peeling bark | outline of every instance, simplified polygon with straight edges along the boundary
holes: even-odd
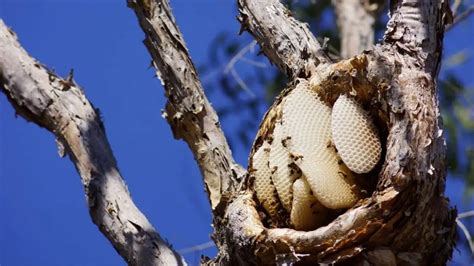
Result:
[[[241,30],[245,30],[252,34],[260,45],[263,51],[270,61],[291,78],[302,76],[309,76],[313,68],[321,63],[328,63],[330,60],[314,36],[310,31],[308,25],[300,22],[291,16],[290,11],[278,0],[261,0],[257,1],[247,0],[238,0],[239,10],[240,13],[238,18],[242,26]]]
[[[316,75],[311,79],[312,85],[325,90],[322,96],[330,104],[340,92],[353,93],[378,116],[378,125],[386,129],[386,149],[385,160],[378,176],[378,182],[371,197],[363,200],[337,218],[328,225],[309,232],[304,232],[286,228],[264,228],[250,188],[243,192],[228,206],[226,214],[227,227],[218,232],[221,239],[226,239],[228,245],[220,245],[229,252],[221,251],[215,262],[235,264],[299,263],[344,263],[384,265],[389,264],[442,265],[450,258],[455,239],[455,210],[449,209],[449,202],[444,196],[446,174],[444,137],[438,108],[436,92],[436,77],[439,70],[444,29],[449,13],[447,1],[392,1],[391,16],[383,43],[354,58],[334,64],[321,64],[315,70]],[[265,118],[271,120],[272,108],[278,108],[278,99]],[[258,134],[266,134],[265,128]],[[265,119],[262,126],[268,125]]]
[[[185,265],[183,258],[174,251],[160,236],[144,215],[135,205],[120,173],[107,139],[103,125],[98,112],[87,99],[80,87],[74,81],[72,75],[66,79],[62,79],[43,65],[29,56],[25,50],[19,44],[14,33],[0,19],[0,87],[17,112],[27,120],[47,129],[57,137],[59,149],[67,153],[80,175],[85,191],[90,214],[94,222],[108,239],[120,255],[131,265]]]
[[[261,221],[261,206],[257,205],[249,176],[233,159],[215,113],[206,98],[180,32],[177,27],[167,0],[128,0],[146,36],[145,43],[153,59],[153,64],[164,85],[168,101],[165,114],[176,138],[182,138],[187,142],[201,169],[213,210],[215,231],[213,237],[220,252],[214,260],[206,259],[203,263],[229,265],[292,263],[333,263],[389,265],[402,264],[425,265],[442,265],[449,259],[454,245],[456,212],[450,208],[444,193],[446,175],[444,138],[436,94],[436,80],[440,65],[444,27],[451,17],[447,1],[421,0],[391,1],[390,18],[383,42],[372,49],[337,63],[331,62],[307,27],[294,19],[280,2],[273,0],[252,1],[238,0],[241,26],[253,35],[268,58],[290,77],[288,88],[279,96],[265,117],[258,135],[269,134],[275,112],[284,96],[303,78],[319,89],[321,98],[330,104],[342,93],[352,93],[371,111],[382,134],[385,146],[385,158],[379,167],[371,196],[360,201],[326,226],[307,232],[286,228],[267,228]],[[129,263],[143,265],[164,263],[168,259],[182,262],[163,242],[153,228],[131,202],[107,142],[103,128],[96,112],[72,79],[61,79],[31,59],[16,44],[16,53],[2,51],[6,45],[0,45],[1,80],[6,94],[19,113],[56,134],[76,165],[85,185],[93,219]],[[348,56],[367,48],[368,41],[360,41],[356,51],[347,52]],[[14,38],[6,30],[0,42],[13,42]],[[154,257],[158,250],[163,253]],[[254,144],[259,145],[259,137]],[[124,232],[132,232],[131,237]]]
[[[145,44],[153,60],[152,62],[164,86],[167,98],[166,110],[163,114],[172,128],[175,138],[185,140],[190,148],[200,168],[203,177],[213,210],[217,207],[225,193],[232,191],[237,187],[238,183],[245,174],[243,168],[235,162],[225,137],[221,129],[217,115],[204,94],[202,86],[181,34],[176,24],[167,0],[129,0],[128,4],[135,12],[141,27],[146,35]]]

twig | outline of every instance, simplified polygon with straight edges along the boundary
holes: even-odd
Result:
[[[462,1],[463,0],[455,0],[451,8],[451,9],[453,16],[455,16],[458,9]]]
[[[459,227],[463,232],[466,237],[467,240],[470,248],[471,254],[474,254],[474,244],[472,240],[471,236],[468,229],[467,228],[459,219],[458,217],[456,220],[456,222]]]
[[[474,216],[474,210],[470,211],[469,211],[458,214],[458,215],[457,219],[461,219],[469,217]]]
[[[254,92],[249,88],[248,87],[245,83],[241,78],[235,69],[236,68],[232,68],[231,70],[231,74],[232,76],[243,90],[249,94],[252,99],[256,98],[256,96]]]
[[[224,73],[227,74],[234,66],[239,60],[245,56],[245,54],[251,51],[253,51],[257,43],[254,39],[253,41],[252,41],[241,49],[238,53],[233,56],[226,66],[224,70]]]
[[[268,65],[264,63],[249,59],[245,57],[242,57],[240,61],[247,63],[250,65],[252,65],[256,67],[263,68],[269,67],[268,66]]]
[[[474,11],[474,5],[469,6],[464,12],[457,16],[455,16],[453,23],[446,27],[446,31],[448,31],[452,29],[455,26],[461,22],[469,17]]]
[[[254,40],[242,48],[239,52],[234,55],[225,67],[223,73],[227,75],[230,73],[231,75],[243,90],[249,94],[252,99],[256,97],[255,93],[247,86],[238,73],[234,67],[237,62],[244,59],[246,54],[249,52],[253,52],[257,44],[258,43]],[[256,65],[255,63],[259,63],[258,62],[250,61],[252,62]]]
[[[253,40],[232,57],[229,62],[224,69],[224,74],[228,75],[230,71],[230,73],[240,87],[251,96],[253,100],[256,97],[255,94],[240,77],[234,67],[237,62],[244,58],[245,54],[249,52],[254,50],[255,46],[256,44],[257,46],[257,41]]]
[[[201,79],[202,83],[207,81],[214,76],[221,73],[221,68],[223,68],[222,73],[229,76],[229,72],[243,90],[245,90],[252,98],[256,97],[254,92],[250,89],[240,77],[234,66],[239,61],[247,63],[256,67],[263,68],[267,67],[267,65],[263,63],[252,60],[245,57],[246,54],[250,52],[254,52],[255,47],[257,43],[254,39],[253,41],[246,45],[240,50],[224,65],[204,76]]]
[[[207,249],[215,246],[214,242],[213,241],[210,241],[197,245],[185,248],[184,248],[180,250],[179,251],[180,254],[186,254],[190,253]]]

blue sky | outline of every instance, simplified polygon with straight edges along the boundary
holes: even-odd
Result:
[[[74,67],[75,79],[83,88],[91,102],[102,111],[108,137],[122,173],[136,203],[164,237],[178,250],[208,241],[212,229],[209,205],[205,195],[199,171],[185,142],[173,140],[170,128],[160,114],[165,102],[160,82],[154,78],[154,71],[149,68],[150,58],[142,42],[144,37],[133,12],[126,7],[125,0],[76,0],[72,1],[0,0],[0,17],[16,32],[23,47],[33,56],[64,77]],[[0,265],[126,265],[90,220],[80,179],[68,158],[59,158],[53,135],[21,118],[15,118],[14,111],[2,93],[0,102]],[[209,44],[216,34],[225,31],[236,35],[240,27],[236,19],[235,1],[223,0],[172,1],[173,11],[196,65],[203,65],[208,61]],[[446,35],[446,56],[462,49],[472,49],[474,21],[470,19]],[[473,209],[474,200],[462,198],[463,182],[451,179],[448,183],[448,194],[461,211]],[[474,64],[471,58],[462,69],[455,69],[468,85],[474,85]],[[234,153],[240,163],[246,164],[247,148],[238,147]],[[228,136],[236,126],[233,118],[221,121]],[[466,251],[460,247],[461,253],[455,252],[455,261],[463,261]],[[186,258],[194,265],[200,257],[190,253]],[[211,249],[204,254],[213,255],[215,251]],[[219,103],[219,96],[210,100]]]

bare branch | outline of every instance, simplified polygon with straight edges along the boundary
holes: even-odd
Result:
[[[455,15],[457,14],[457,11],[460,6],[462,2],[462,0],[454,0],[454,2],[452,6],[451,5],[452,14]]]
[[[87,99],[80,87],[74,81],[72,75],[65,79],[60,78],[28,55],[18,42],[14,33],[0,19],[0,85],[3,91],[17,112],[25,118],[47,129],[56,135],[60,149],[66,151],[80,175],[84,186],[90,214],[93,221],[125,260],[131,265],[168,265],[185,264],[183,258],[174,251],[159,235],[147,219],[134,204],[117,166],[106,136],[104,128],[97,111]]]
[[[235,69],[236,68],[231,68],[230,72],[232,77],[233,77],[239,86],[253,99],[257,98],[256,97],[255,93],[249,88],[243,80]]]
[[[465,236],[468,242],[471,253],[471,255],[474,255],[474,243],[472,239],[471,235],[467,227],[462,223],[461,219],[470,217],[474,216],[474,212],[472,209],[471,211],[463,212],[464,213],[459,213],[456,219],[456,222],[458,226],[461,230]]]
[[[335,8],[336,17],[341,39],[341,58],[349,58],[363,51],[371,48],[374,42],[374,25],[378,12],[383,5],[383,1],[379,1],[371,3],[367,0],[355,0],[349,1],[345,0],[333,0],[332,3]]]
[[[237,62],[243,62],[249,65],[259,68],[266,68],[270,65],[267,63],[256,61],[245,57],[246,54],[251,53],[255,54],[255,47],[257,43],[254,39],[253,41],[246,45],[238,51],[226,62],[217,67],[216,69],[200,77],[201,82],[204,83],[218,75],[224,74],[225,75],[229,75],[228,71],[230,71],[235,66]]]
[[[224,69],[224,73],[227,74],[234,67],[237,62],[243,58],[244,58],[245,54],[246,54],[251,51],[254,51],[255,47],[257,43],[255,40],[253,40],[236,53],[229,61],[226,65]]]
[[[448,31],[450,30],[455,26],[461,22],[466,19],[473,13],[474,13],[474,5],[470,5],[465,11],[458,15],[454,17],[454,19],[453,23],[447,26],[446,31]]]
[[[462,212],[464,213],[459,213],[457,219],[461,219],[474,216],[474,210],[470,210],[472,211]]]
[[[242,48],[239,52],[234,55],[225,67],[223,72],[227,75],[230,73],[235,80],[239,85],[251,98],[255,98],[256,96],[254,92],[247,86],[240,76],[235,68],[235,64],[239,61],[245,58],[244,55],[250,51],[254,51],[255,47],[257,43],[254,39],[252,42]],[[253,65],[258,66],[259,62],[249,61],[248,63]]]
[[[461,230],[465,236],[469,246],[471,253],[471,255],[474,255],[474,243],[472,240],[471,233],[470,235],[469,231],[465,225],[458,219],[456,219],[456,222],[458,226]]]
[[[278,0],[261,0],[257,1],[249,0],[238,0],[240,14],[238,18],[242,25],[242,29],[251,33],[260,45],[263,51],[269,59],[291,78],[303,75],[308,75],[307,71],[312,69],[320,63],[327,63],[331,61],[324,52],[321,46],[310,31],[307,24],[301,23],[292,17],[289,10]]]
[[[168,100],[164,114],[173,131],[175,138],[181,138],[186,141],[200,167],[210,199],[211,205],[214,211],[221,200],[223,194],[234,189],[241,178],[245,175],[246,171],[234,161],[226,139],[221,129],[217,115],[204,94],[201,83],[198,78],[197,72],[191,60],[181,33],[176,24],[169,5],[168,0],[128,0],[128,5],[134,10],[140,25],[146,36],[145,44],[153,60],[153,63],[164,86]]]
[[[197,245],[186,248],[184,248],[178,251],[182,254],[186,254],[190,253],[204,250],[215,246],[214,242],[213,241],[210,241]]]

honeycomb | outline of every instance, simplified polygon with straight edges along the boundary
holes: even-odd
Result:
[[[341,95],[336,101],[333,107],[332,114],[332,123],[331,123],[333,139],[334,143],[341,158],[349,169],[356,173],[367,173],[371,171],[379,161],[381,154],[381,144],[376,129],[369,116],[356,101],[356,100],[345,95]]]
[[[275,193],[275,187],[272,183],[271,178],[271,171],[268,164],[269,160],[269,152],[270,144],[265,141],[254,154],[252,161],[252,166],[253,170],[252,174],[255,180],[254,183],[254,187],[258,199],[270,216],[271,217],[276,217],[278,214],[278,199]]]
[[[315,197],[313,196],[310,188],[304,176],[295,181],[293,184],[293,199],[292,208],[290,216],[290,220],[296,230],[312,230],[319,227],[323,225],[326,219],[327,215],[327,209],[319,203]]]
[[[321,204],[328,208],[334,209],[351,207],[358,199],[358,189],[350,172],[342,168],[338,163],[337,155],[331,145],[331,111],[330,107],[321,101],[318,95],[302,82],[296,88],[287,95],[286,100],[282,109],[282,119],[284,128],[286,135],[291,137],[288,143],[288,148],[292,154],[302,157],[296,160],[298,166],[306,177],[309,185],[315,196]]]
[[[309,158],[309,160],[302,160],[298,165],[302,171],[303,175],[307,177],[307,181],[314,195],[321,204],[330,209],[334,209],[349,208],[353,206],[360,197],[359,188],[358,188],[350,171],[344,171],[344,167],[340,167],[337,161],[337,157],[332,149],[328,149],[327,156],[335,158],[330,160],[319,160],[316,158]]]
[[[311,90],[304,84],[299,84],[286,98],[282,111],[282,119],[286,134],[292,138],[289,141],[291,147],[290,151],[298,155],[316,155],[327,146],[331,138],[331,133],[330,129],[331,123],[331,108],[322,102],[317,94]]]
[[[288,92],[278,105],[269,111],[273,130],[271,135],[265,132],[263,145],[254,152],[251,162],[251,174],[255,177],[254,188],[258,199],[273,220],[287,219],[296,230],[311,230],[323,225],[326,220],[329,209],[351,208],[363,195],[360,188],[355,182],[354,173],[367,173],[375,167],[381,156],[381,145],[376,129],[369,116],[355,100],[344,95],[339,97],[332,108],[320,99],[317,93],[311,89],[306,81],[301,81],[294,89]],[[290,217],[282,217],[281,207],[287,210]]]
[[[273,140],[271,146],[270,145],[269,162],[270,169],[272,172],[272,180],[274,185],[275,185],[278,196],[283,206],[287,211],[291,211],[292,197],[292,185],[295,179],[289,166],[291,162],[288,150],[284,147],[282,142],[287,136],[284,132],[281,123],[277,122],[276,121],[273,133]]]

